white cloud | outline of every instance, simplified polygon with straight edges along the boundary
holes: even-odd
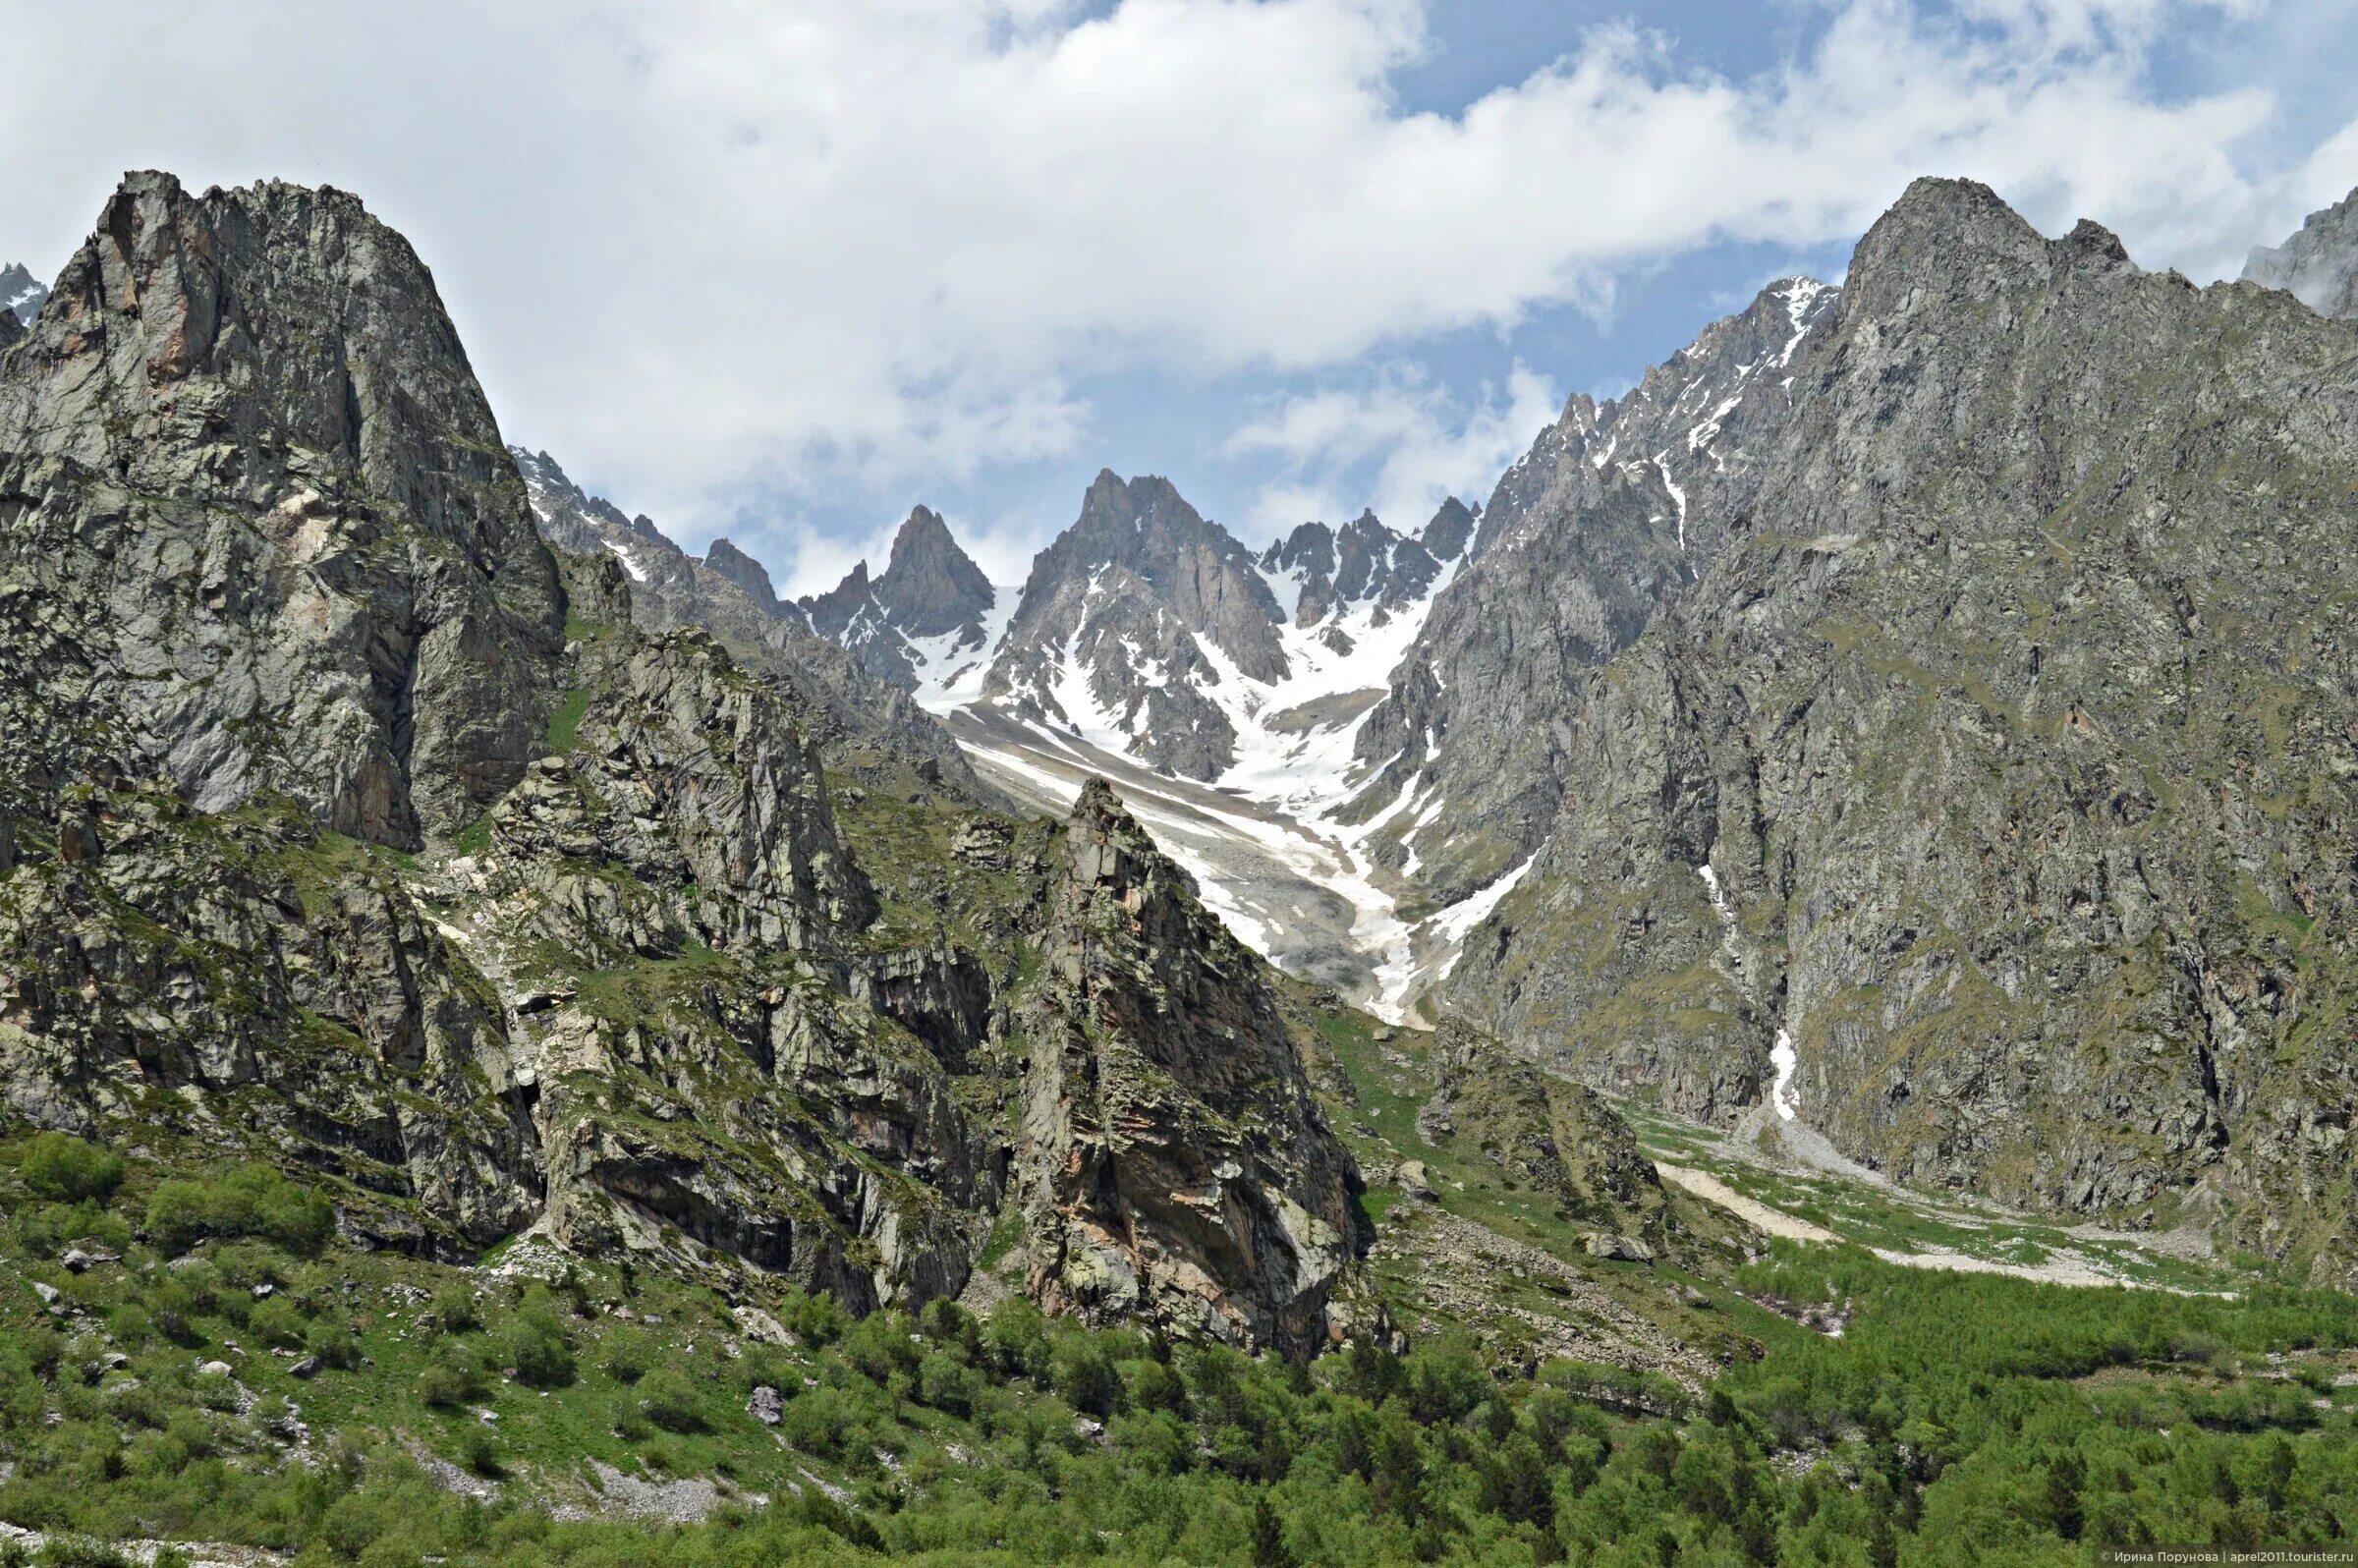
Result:
[[[927,483],[1081,447],[1091,411],[1072,388],[1121,374],[1333,373],[1364,357],[1408,355],[1422,335],[1479,325],[1505,331],[1538,307],[1606,297],[1615,272],[1730,237],[1803,248],[1855,234],[1919,172],[1974,173],[2052,229],[2085,211],[2118,228],[2141,259],[2216,275],[2349,169],[2251,170],[2238,160],[2276,107],[2260,87],[2162,101],[2145,84],[2145,51],[2189,10],[2168,0],[1970,0],[1947,22],[1894,0],[1845,0],[1806,53],[1734,81],[1688,69],[1660,39],[1626,27],[1595,31],[1578,52],[1446,116],[1403,111],[1394,81],[1427,47],[1427,13],[1413,0],[1128,0],[1094,18],[1062,0],[808,0],[789,8],[744,3],[291,8],[251,0],[190,8],[151,0],[93,34],[76,7],[15,13],[0,140],[42,153],[12,160],[9,208],[54,266],[123,166],[165,165],[196,184],[277,175],[358,189],[432,261],[504,420],[589,478],[698,539],[760,488],[812,506],[845,481],[917,496]],[[1380,384],[1319,414],[1378,421],[1288,455],[1309,475],[1387,427],[1404,446],[1382,460],[1381,506],[1427,491],[1490,437],[1433,427],[1432,389]]]
[[[1272,453],[1285,461],[1288,476],[1265,488],[1257,498],[1251,518],[1263,533],[1276,534],[1304,520],[1319,519],[1338,524],[1357,514],[1356,496],[1372,496],[1377,516],[1403,532],[1416,532],[1450,493],[1481,505],[1498,476],[1559,411],[1563,396],[1551,380],[1517,363],[1503,388],[1486,386],[1470,409],[1409,367],[1396,366],[1368,384],[1294,397],[1266,417],[1239,428],[1226,443],[1232,453]]]

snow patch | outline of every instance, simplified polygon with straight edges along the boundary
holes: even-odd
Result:
[[[1771,1052],[1771,1061],[1775,1071],[1770,1099],[1776,1112],[1782,1120],[1791,1121],[1796,1117],[1797,1102],[1791,1088],[1798,1064],[1796,1052],[1788,1030],[1780,1026]]]
[[[628,548],[619,543],[608,540],[605,546],[620,559],[622,565],[633,580],[644,583],[649,580],[647,574]]]

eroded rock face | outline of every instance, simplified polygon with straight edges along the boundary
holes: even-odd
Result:
[[[1354,744],[1361,761],[1382,766],[1355,810],[1372,817],[1409,792],[1438,798],[1455,829],[1442,844],[1419,841],[1416,877],[1443,904],[1459,901],[1525,860],[1550,828],[1567,775],[1565,749],[1592,670],[1623,650],[1719,556],[1760,480],[1766,452],[1786,422],[1812,337],[1830,316],[1835,291],[1799,277],[1770,285],[1745,311],[1715,323],[1625,396],[1601,405],[1578,395],[1498,482],[1472,543],[1467,567],[1444,588]],[[1385,865],[1406,865],[1408,848],[1396,839],[1377,849]]]
[[[2244,281],[2289,291],[2322,314],[2345,318],[2358,317],[2358,191],[2354,191],[2340,202],[2310,215],[2301,230],[2278,247],[2254,249],[2241,275]]]
[[[253,807],[231,817],[201,817],[161,788],[99,790],[77,784],[64,793],[55,854],[19,867],[0,884],[0,1092],[12,1116],[96,1135],[127,1119],[149,1144],[184,1141],[209,1158],[232,1149],[271,1158],[293,1149],[353,1185],[339,1208],[360,1235],[428,1250],[473,1252],[523,1224],[538,1209],[539,1180],[532,1125],[506,1078],[507,1033],[498,997],[413,900],[392,868],[350,840],[325,839],[292,803]]]
[[[1032,1240],[1031,1289],[1043,1305],[1100,1318],[1131,1318],[1247,1346],[1306,1350],[1323,1340],[1325,1300],[1345,1264],[1363,1245],[1352,1200],[1361,1188],[1355,1165],[1328,1128],[1256,959],[1201,909],[1185,879],[1122,809],[1103,780],[1089,781],[1069,821],[1041,940],[1048,970],[1022,1014],[1033,1059],[1026,1084],[1019,1189]]]
[[[2144,273],[2095,225],[2047,241],[1977,185],[1921,181],[1858,248],[1835,329],[1812,349],[1742,532],[1644,642],[1588,681],[1567,742],[1564,806],[1531,873],[1469,942],[1449,991],[1455,1004],[1608,1087],[1646,1088],[1683,1110],[1725,1118],[1761,1096],[1779,1031],[1795,1045],[1794,1101],[1845,1152],[1904,1178],[2134,1222],[2168,1223],[2192,1195],[2224,1204],[2223,1239],[2352,1277],[2349,1122],[2358,1081],[2341,1023],[2357,979],[2344,935],[2357,909],[2349,823],[2358,819],[2358,648],[2331,605],[2352,589],[2347,496],[2358,479],[2358,332],[2276,294]]]
[[[0,361],[0,645],[13,672],[0,711],[14,787],[35,801],[91,766],[169,780],[200,809],[225,810],[269,789],[294,796],[333,829],[405,847],[469,820],[520,776],[540,728],[564,611],[553,566],[532,526],[517,476],[425,270],[407,245],[345,194],[274,184],[193,196],[166,174],[128,176],[27,337]]]

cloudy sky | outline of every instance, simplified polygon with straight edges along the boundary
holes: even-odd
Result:
[[[167,167],[195,187],[273,176],[356,190],[426,256],[511,439],[549,450],[579,479],[698,547],[726,532],[799,590],[828,584],[922,499],[947,513],[995,579],[1017,580],[1098,468],[1169,474],[1198,505],[1255,541],[1309,516],[1341,521],[1367,505],[1411,528],[1449,490],[1478,500],[1571,390],[1611,393],[1779,274],[1838,275],[1856,235],[1920,172],[1981,177],[2051,233],[2085,213],[2118,230],[2140,261],[2211,280],[2358,182],[2358,0],[1765,0],[1742,4],[1501,0],[810,0],[787,4],[178,5],[84,7],[2,0],[11,83],[0,102],[0,256],[55,273],[126,167]]]

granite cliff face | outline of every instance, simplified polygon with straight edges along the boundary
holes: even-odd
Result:
[[[325,827],[404,848],[469,821],[522,774],[546,710],[564,612],[556,573],[428,274],[406,244],[344,194],[276,185],[193,196],[167,175],[129,176],[27,335],[0,363],[0,643],[13,678],[0,698],[8,807],[40,814],[65,781],[97,770],[169,778],[200,811],[223,811],[270,790],[299,799]]]
[[[2255,247],[2242,273],[2242,280],[2290,292],[2322,314],[2343,318],[2358,317],[2358,190],[2339,202],[2310,215],[2302,229],[2277,247]]]
[[[1844,1152],[1903,1178],[2142,1224],[2218,1215],[2220,1239],[2353,1277],[2349,1127],[2358,1082],[2343,1024],[2350,1001],[2358,653],[2339,615],[2358,455],[2358,337],[2282,295],[2143,272],[2094,224],[2047,241],[1978,185],[1922,181],[1860,244],[1834,322],[1797,358],[1793,406],[1723,532],[1720,553],[1633,647],[1584,679],[1562,745],[1562,798],[1529,872],[1468,941],[1448,1001],[1595,1082],[1722,1120],[1768,1097],[1780,1039],[1794,1054],[1780,1098]]]
[[[1041,944],[1047,972],[1020,1015],[1031,1047],[1019,1179],[1032,1242],[1031,1288],[1042,1302],[1096,1317],[1137,1319],[1252,1348],[1309,1350],[1323,1340],[1325,1303],[1345,1264],[1366,1245],[1353,1204],[1361,1183],[1351,1159],[1330,1133],[1258,959],[1201,907],[1184,873],[1164,859],[1101,780],[1092,780],[1076,804],[1051,879]]]

